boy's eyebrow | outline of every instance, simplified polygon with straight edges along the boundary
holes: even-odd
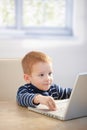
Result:
[[[41,71],[38,73],[45,73],[45,71]],[[49,71],[46,73],[53,73],[53,71]]]

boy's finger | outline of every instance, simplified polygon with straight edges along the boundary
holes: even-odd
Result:
[[[50,110],[56,110],[57,107],[56,106],[55,102],[48,102],[48,106]]]

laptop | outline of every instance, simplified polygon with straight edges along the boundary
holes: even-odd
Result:
[[[59,100],[55,100],[56,104],[58,109],[55,111],[50,111],[48,107],[44,105],[41,104],[36,107],[37,108],[28,107],[28,110],[30,110],[44,115],[47,116],[58,119],[63,120],[68,120],[72,119],[79,118],[87,116],[87,73],[81,73],[77,75],[72,91],[71,95],[69,99]]]

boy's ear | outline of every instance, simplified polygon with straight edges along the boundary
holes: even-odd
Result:
[[[30,83],[30,76],[28,74],[24,74],[24,80],[28,83]]]

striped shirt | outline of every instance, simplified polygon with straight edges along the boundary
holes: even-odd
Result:
[[[50,89],[47,91],[39,90],[38,88],[31,84],[26,84],[23,86],[19,87],[19,89],[18,89],[16,98],[19,105],[27,107],[29,106],[34,107],[35,107],[39,104],[34,104],[33,101],[34,97],[38,94],[41,94],[45,96],[50,96],[54,98],[54,100],[62,99],[66,99],[69,98],[72,90],[71,88],[63,88],[55,84],[51,85]]]

